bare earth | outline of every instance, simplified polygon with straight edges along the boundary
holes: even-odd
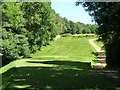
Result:
[[[89,43],[95,48],[97,52],[103,52],[100,47],[93,42],[93,41],[97,39],[97,38],[93,39],[89,39]]]
[[[104,74],[111,77],[117,79],[115,80],[120,80],[120,72],[116,70],[107,70],[103,68],[106,66],[106,55],[105,54],[98,45],[97,45],[92,41],[96,40],[96,38],[94,39],[89,39],[89,43],[94,47],[98,54],[97,60],[98,60],[96,64],[95,64],[93,69],[97,71],[101,74]]]
[[[106,63],[106,55],[105,54],[98,45],[96,45],[93,41],[97,39],[89,39],[89,43],[93,46],[98,54],[97,61],[98,59],[97,64],[94,65],[94,69],[103,69],[105,67]]]
[[[55,42],[59,37],[60,39],[60,35],[58,35],[57,37],[56,35]]]

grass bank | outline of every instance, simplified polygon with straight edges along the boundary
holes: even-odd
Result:
[[[87,39],[88,38],[83,38],[69,37],[63,38],[63,37],[53,42],[48,46],[44,47],[42,47],[41,51],[36,52],[36,53],[31,55],[31,58],[20,60],[13,63],[12,63],[14,66],[14,68],[12,68],[6,72],[3,73],[3,88],[8,89],[51,89],[49,90],[58,89],[101,89],[110,88],[114,89],[118,87],[120,87],[119,84],[120,82],[115,80],[114,79],[104,75],[102,75],[95,71],[91,69],[90,63],[92,60],[92,59],[96,57],[94,54],[94,49],[89,43]]]
[[[98,45],[98,46],[102,48],[104,45],[102,42],[103,41],[94,40],[94,43]]]
[[[66,60],[74,61],[85,62],[91,62],[91,60],[96,56],[93,54],[95,50],[89,43],[87,38],[83,38],[69,37],[63,38],[65,37],[62,37],[56,41],[51,43],[50,45],[46,47],[42,47],[41,51],[36,52],[35,54],[31,55],[32,59],[51,59]]]

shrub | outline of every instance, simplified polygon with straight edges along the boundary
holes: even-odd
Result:
[[[12,60],[19,59],[23,57],[28,57],[30,53],[29,46],[27,39],[28,38],[23,35],[17,34],[16,34],[8,32],[4,29],[1,31],[3,31],[2,36],[2,53],[3,65],[8,63]]]

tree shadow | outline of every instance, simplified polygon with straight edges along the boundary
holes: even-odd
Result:
[[[74,66],[78,68],[87,69],[91,69],[91,67],[90,63],[79,62],[71,61],[63,61],[55,60],[57,61],[53,60],[55,61],[42,61],[44,62],[38,61],[28,61],[26,62],[33,63],[37,63],[50,64],[59,65],[70,66]]]
[[[28,89],[52,89],[50,90],[57,89],[88,89],[93,88],[91,89],[98,88],[113,88],[117,86],[118,86],[118,82],[113,79],[103,75],[101,75],[98,73],[94,71],[90,68],[90,63],[75,62],[69,61],[46,61],[48,62],[43,62],[41,63],[47,64],[51,64],[58,65],[55,67],[24,67],[14,68],[3,74],[3,86],[6,81],[8,83],[6,89],[11,89],[11,88],[16,90],[17,89],[21,88]],[[29,62],[32,63],[36,63],[34,62]],[[6,78],[11,77],[8,79]]]
[[[98,53],[96,52],[92,52],[92,54],[95,54],[93,55],[98,56]]]
[[[103,52],[92,52],[92,54],[93,54],[99,59],[105,59],[106,57],[105,53]]]

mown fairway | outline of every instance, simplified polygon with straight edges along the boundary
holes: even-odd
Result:
[[[51,43],[50,45],[42,48],[41,51],[40,51],[30,56],[33,58],[26,59],[23,61],[21,61],[22,64],[21,65],[19,61],[16,65],[17,68],[15,68],[12,69],[3,74],[3,85],[7,87],[8,88],[21,88],[38,89],[42,88],[43,89],[49,89],[53,90],[54,88],[62,90],[69,89],[88,89],[113,88],[111,89],[119,87],[119,84],[120,82],[113,79],[104,75],[99,74],[99,73],[92,70],[90,66],[90,63],[92,59],[96,57],[93,53],[94,53],[94,48],[91,46],[86,38],[61,38],[56,41],[52,42]],[[19,63],[20,66],[19,67],[17,67],[17,64]]]
[[[42,48],[41,51],[39,51],[35,54],[32,55],[33,59],[52,59],[52,60],[54,59],[71,61],[86,62],[91,62],[91,60],[95,57],[93,53],[94,53],[94,49],[93,46],[90,45],[88,41],[89,40],[85,38],[69,37],[63,38],[63,37],[61,38],[56,41],[52,42],[49,46],[45,47]]]

